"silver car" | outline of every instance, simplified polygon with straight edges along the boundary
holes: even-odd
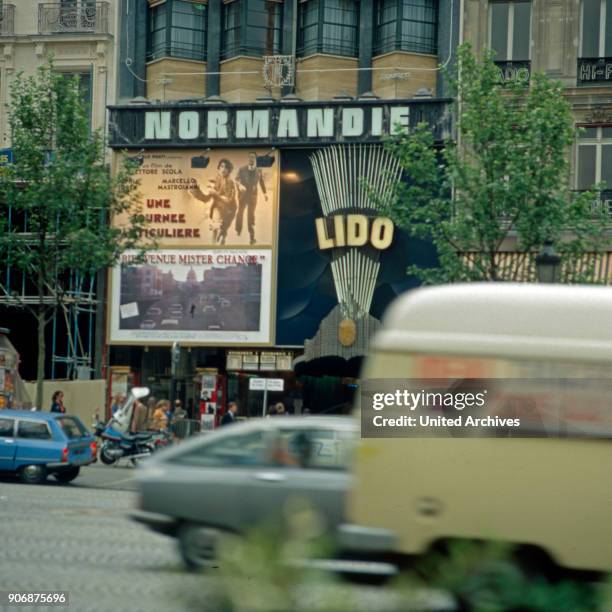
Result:
[[[178,538],[180,551],[187,566],[204,568],[214,559],[216,543],[224,533],[241,534],[255,526],[270,523],[279,524],[286,515],[289,499],[305,500],[331,530],[343,521],[345,496],[351,482],[348,466],[358,433],[355,421],[348,417],[278,417],[233,424],[190,440],[159,453],[144,464],[137,474],[140,493],[139,510],[133,513],[133,518],[159,532]]]

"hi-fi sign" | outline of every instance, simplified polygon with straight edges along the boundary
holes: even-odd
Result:
[[[370,218],[365,215],[357,214],[339,215],[317,218],[315,222],[319,248],[323,250],[340,247],[362,247],[369,243],[378,250],[385,250],[391,245],[395,228],[390,218],[382,217]]]

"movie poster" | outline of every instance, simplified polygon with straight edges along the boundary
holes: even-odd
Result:
[[[278,202],[278,165],[277,152],[259,149],[227,149],[208,151],[179,149],[181,150],[150,150],[137,155],[143,161],[137,171],[144,212],[149,222],[148,233],[157,240],[160,247],[187,248],[273,246],[276,236],[276,217]],[[120,225],[123,221],[119,216],[114,223]]]
[[[226,249],[174,250],[164,249],[148,253],[144,262],[137,259],[135,251],[122,254],[120,265],[112,271],[109,341],[117,343],[169,344],[173,342],[219,344],[266,344],[272,342],[271,334],[273,249]]]

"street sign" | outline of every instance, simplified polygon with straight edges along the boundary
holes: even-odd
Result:
[[[2,148],[0,151],[0,167],[2,167],[11,164],[13,161],[13,150],[10,148]]]
[[[249,389],[259,391],[284,391],[284,379],[250,378],[249,383]]]
[[[255,390],[262,391],[266,389],[266,379],[262,378],[250,378],[249,381],[249,389],[251,390]]]
[[[283,391],[284,389],[284,379],[266,379],[267,381],[267,390],[270,391]]]

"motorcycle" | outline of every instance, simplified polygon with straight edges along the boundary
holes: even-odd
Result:
[[[147,457],[157,450],[169,445],[171,440],[169,435],[164,432],[141,432],[133,434],[129,433],[129,428],[132,418],[135,401],[145,397],[149,394],[149,389],[137,387],[131,390],[126,402],[111,418],[106,424],[99,421],[94,423],[94,434],[102,439],[100,451],[100,460],[107,465],[111,465],[123,458],[130,459],[134,466],[139,460]]]

